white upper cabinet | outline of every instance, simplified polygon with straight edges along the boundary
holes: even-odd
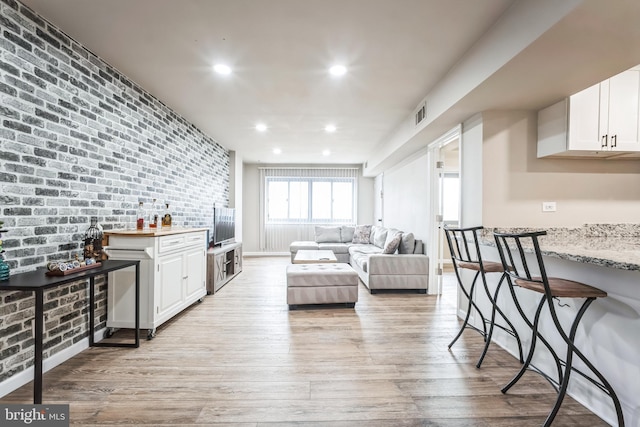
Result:
[[[608,98],[608,103],[602,101],[602,109],[608,106],[607,115],[601,114],[601,133],[608,138],[608,147],[614,151],[640,151],[639,125],[640,117],[640,71],[632,70],[615,76],[601,84],[601,91],[604,100]]]
[[[621,157],[627,153],[640,152],[640,70],[634,68],[588,88],[540,111],[538,115],[538,157],[599,157],[610,158]]]

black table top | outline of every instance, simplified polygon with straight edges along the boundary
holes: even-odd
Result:
[[[32,271],[11,275],[8,281],[0,282],[0,290],[14,290],[33,291],[50,288],[61,285],[93,277],[113,271],[139,264],[140,260],[107,260],[101,262],[101,266],[75,273],[72,273],[65,276],[46,276],[47,268],[40,268]]]

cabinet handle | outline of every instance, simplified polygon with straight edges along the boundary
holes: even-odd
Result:
[[[617,147],[617,135],[613,135],[611,138],[611,148],[613,148]]]
[[[602,137],[602,141],[601,148],[606,148],[608,145],[608,135],[603,135]]]

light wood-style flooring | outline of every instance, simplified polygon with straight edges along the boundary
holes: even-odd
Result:
[[[476,332],[468,330],[450,351],[447,346],[462,322],[455,315],[456,286],[452,275],[448,275],[442,297],[408,293],[369,294],[362,284],[355,308],[318,308],[289,311],[286,303],[285,270],[290,258],[266,257],[244,259],[244,271],[213,296],[209,296],[158,329],[157,338],[142,342],[140,349],[115,348],[90,348],[45,374],[44,403],[70,403],[71,425],[126,425],[315,426],[479,426],[504,427],[541,425],[555,400],[555,392],[548,383],[531,371],[505,396],[499,390],[521,366],[515,358],[498,347],[492,345],[481,369],[474,367],[484,341]],[[607,424],[568,396],[553,426],[598,426]],[[1,403],[31,403],[31,383],[0,399]]]

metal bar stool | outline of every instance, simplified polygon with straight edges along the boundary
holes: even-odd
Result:
[[[499,263],[482,260],[477,232],[484,228],[480,226],[465,228],[453,228],[445,226],[444,229],[452,259],[455,273],[459,287],[468,300],[468,305],[465,318],[458,333],[448,346],[452,347],[462,334],[465,328],[469,328],[478,332],[483,336],[485,343],[484,348],[476,366],[480,368],[491,342],[494,327],[500,328],[515,338],[518,346],[520,362],[523,363],[523,355],[521,341],[517,332],[513,325],[497,304],[498,294],[505,278],[503,266]],[[479,276],[481,278],[487,297],[491,304],[492,310],[490,319],[484,316],[474,300],[476,283]],[[502,273],[493,296],[489,289],[486,278],[486,273]],[[476,271],[468,292],[463,285],[460,269]],[[482,321],[482,330],[473,325],[469,324],[469,319],[473,307],[479,315]],[[506,327],[495,322],[496,312],[500,315],[507,325]],[[490,327],[487,332],[487,323]]]
[[[530,350],[524,363],[520,370],[502,390],[504,394],[519,380],[527,369],[538,372],[554,386],[558,394],[555,404],[545,421],[544,426],[550,426],[558,412],[565,396],[571,373],[573,370],[596,386],[611,398],[614,404],[619,427],[625,426],[621,405],[612,387],[603,376],[574,344],[575,337],[579,323],[590,304],[597,298],[607,297],[607,293],[597,288],[579,282],[547,276],[537,237],[547,235],[546,231],[538,231],[518,234],[493,233],[510,288],[514,285],[542,294],[535,313],[533,323],[529,321],[518,304],[518,309],[528,325],[532,328],[532,337]],[[560,359],[538,330],[541,311],[546,303],[555,327],[567,346],[565,361]],[[558,370],[558,381],[533,366],[531,362],[535,349],[537,339],[540,339],[551,352]],[[573,320],[568,336],[558,319],[554,302],[560,298],[585,299]],[[597,379],[573,367],[573,355],[579,357]],[[535,261],[527,262],[526,251],[535,253]]]

